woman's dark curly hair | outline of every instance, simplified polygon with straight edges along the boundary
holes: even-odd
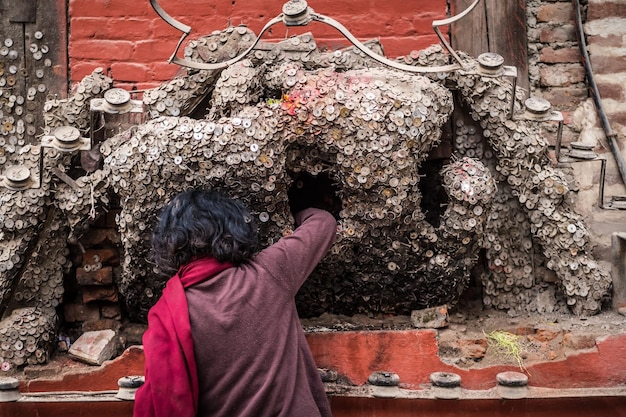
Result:
[[[257,227],[249,211],[242,202],[225,196],[214,190],[189,190],[176,195],[163,209],[159,217],[159,221],[152,235],[151,255],[160,272],[166,275],[173,275],[179,268],[197,256],[210,256],[221,262],[230,262],[236,266],[250,259],[257,249]]]

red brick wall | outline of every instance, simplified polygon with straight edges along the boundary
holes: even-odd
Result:
[[[151,86],[172,78],[180,67],[166,63],[173,50],[182,33],[168,25],[155,13],[147,0],[69,0],[70,25],[69,60],[72,83],[76,83],[98,66],[105,68],[115,81],[135,85],[139,88]],[[331,17],[345,26],[361,41],[379,37],[387,56],[394,58],[439,42],[432,28],[431,21],[446,18],[447,0],[417,0],[410,2],[399,0],[376,1],[372,0],[312,0],[307,3],[318,13]],[[159,3],[166,12],[179,21],[192,27],[191,39],[225,28],[229,25],[245,25],[258,34],[266,23],[281,12],[285,0],[160,0]],[[281,39],[295,34],[311,31],[318,42],[333,47],[346,43],[335,29],[321,23],[313,23],[303,28],[287,27],[278,23],[264,39]]]

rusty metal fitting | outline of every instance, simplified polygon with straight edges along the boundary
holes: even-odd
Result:
[[[446,372],[435,372],[430,374],[430,380],[432,387],[434,397],[438,399],[458,399],[461,395],[461,378],[458,374]]]
[[[131,401],[135,399],[135,394],[138,388],[144,384],[145,380],[144,376],[124,376],[118,380],[118,391],[115,397],[122,400],[129,400]]]
[[[0,402],[13,402],[18,400],[21,398],[21,394],[18,389],[19,383],[18,379],[10,377],[0,377]]]
[[[528,387],[528,377],[524,373],[518,372],[508,371],[506,372],[498,373],[496,377],[497,383],[498,383],[497,390],[502,399],[519,399],[527,397]]]

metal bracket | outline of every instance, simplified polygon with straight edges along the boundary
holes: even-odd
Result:
[[[500,54],[489,52],[488,53],[484,53],[478,56],[477,60],[478,64],[477,73],[485,77],[508,77],[512,78],[512,90],[511,103],[509,111],[509,119],[513,119],[518,73],[518,69],[514,66],[504,66],[504,59]]]
[[[555,150],[555,157],[558,164],[560,157],[564,117],[560,111],[551,110],[551,103],[545,99],[540,97],[536,97],[532,96],[525,100],[525,109],[521,116],[522,119],[532,121],[544,122],[549,121],[558,122],[557,134]]]
[[[353,36],[343,25],[331,18],[314,12],[307,4],[305,0],[291,0],[283,5],[283,12],[272,19],[266,24],[250,47],[239,55],[229,60],[218,63],[200,63],[177,57],[178,52],[184,40],[191,33],[191,27],[179,22],[162,9],[156,0],[150,0],[150,4],[158,15],[167,23],[183,33],[175,49],[168,62],[195,69],[210,70],[223,69],[241,60],[252,51],[266,31],[275,24],[282,22],[287,26],[304,26],[313,21],[324,23],[336,29],[359,50],[378,62],[396,69],[413,73],[432,73],[449,72],[464,68],[464,64],[440,31],[438,27],[451,24],[461,19],[471,12],[481,0],[476,0],[466,9],[458,15],[442,20],[432,21],[433,28],[443,45],[457,63],[443,66],[428,67],[408,65],[393,61],[370,50]]]
[[[29,189],[40,189],[42,184],[43,164],[44,159],[43,154],[45,148],[54,148],[61,152],[71,152],[91,149],[91,139],[80,137],[80,131],[72,126],[60,126],[55,129],[52,135],[47,135],[42,137],[38,155],[38,172],[33,172],[33,169],[25,165],[19,164],[7,167],[4,171],[4,175],[0,176],[0,187],[15,191],[21,191]],[[51,171],[66,183],[68,179],[57,173],[61,172],[53,168]]]
[[[71,152],[81,150],[85,150],[87,151],[91,149],[91,142],[89,138],[84,138],[80,136],[80,132],[77,128],[70,126],[60,126],[55,129],[52,135],[43,136],[41,140],[41,146],[45,148],[48,147],[56,149],[62,152]]]
[[[131,99],[130,92],[121,88],[112,88],[105,91],[103,98],[93,98],[90,102],[90,111],[95,112],[102,112],[112,114],[141,113],[144,111],[143,106],[143,102],[140,100],[135,100]]]
[[[4,170],[4,175],[0,177],[0,186],[13,191],[20,191],[28,189],[33,189],[40,188],[41,184],[41,175],[37,175],[30,168],[25,165],[15,165],[9,166]],[[40,165],[40,174],[41,172],[41,163]]]

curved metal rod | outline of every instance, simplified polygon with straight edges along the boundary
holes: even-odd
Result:
[[[626,184],[626,163],[623,158],[617,143],[617,133],[612,129],[604,108],[595,79],[588,52],[582,21],[580,4],[579,0],[573,0],[574,13],[576,24],[576,31],[579,43],[579,47],[583,64],[585,69],[590,91],[599,116],[601,124],[608,142],[611,152],[615,159],[619,171],[622,184]]]
[[[179,22],[162,9],[156,0],[150,0],[150,3],[156,13],[167,23],[173,27],[183,32],[183,33],[171,57],[168,59],[168,63],[174,63],[179,65],[196,69],[211,70],[216,70],[225,68],[239,61],[251,51],[257,44],[265,32],[272,26],[283,21],[283,14],[279,15],[268,22],[257,37],[251,46],[239,55],[229,60],[218,63],[206,63],[196,62],[185,59],[178,58],[177,54],[184,40],[191,31],[190,27]]]
[[[393,61],[370,50],[350,33],[343,25],[331,18],[315,13],[310,9],[312,20],[327,24],[337,30],[360,51],[381,64],[397,69],[413,73],[429,73],[450,72],[463,68],[463,62],[439,30],[439,26],[449,25],[461,19],[471,12],[481,0],[476,0],[470,6],[458,15],[442,20],[436,20],[432,22],[433,28],[445,48],[458,63],[442,66],[429,67],[408,65]],[[191,27],[179,22],[162,9],[156,0],[150,0],[150,4],[158,15],[171,26],[183,32],[181,37],[173,53],[168,62],[195,69],[214,70],[225,68],[239,61],[252,51],[266,31],[272,26],[285,20],[285,14],[281,13],[266,24],[250,47],[239,55],[229,60],[218,63],[205,63],[195,62],[185,59],[178,58],[177,54],[184,40],[191,31]],[[306,25],[311,20],[307,20],[302,26]]]
[[[446,19],[440,20],[436,20],[432,22],[432,26],[440,41],[448,51],[460,65],[464,65],[458,55],[447,41],[439,29],[439,26],[444,26],[449,25],[456,22],[460,20],[470,13],[476,7],[480,0],[475,0],[473,4],[472,4],[462,12],[456,15]]]
[[[427,67],[419,66],[413,66],[404,64],[390,60],[370,50],[353,36],[345,27],[333,19],[322,15],[313,14],[313,19],[326,24],[335,28],[358,49],[373,59],[382,64],[405,71],[415,73],[434,73],[455,71],[463,67],[459,64],[452,64],[444,66]]]

